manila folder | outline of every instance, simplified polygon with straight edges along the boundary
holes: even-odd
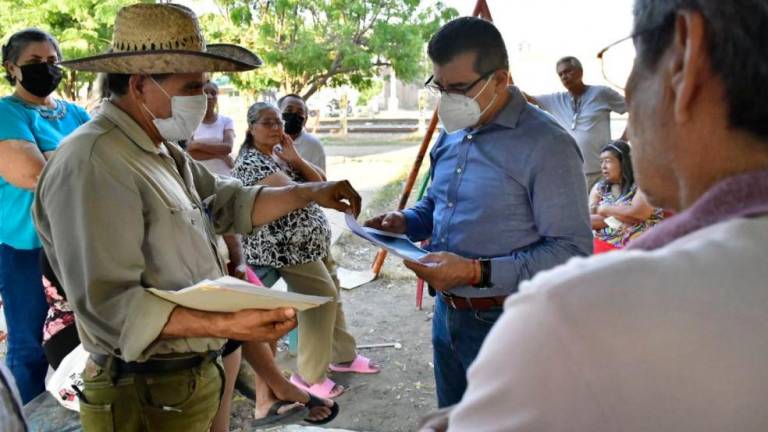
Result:
[[[270,310],[282,307],[289,307],[302,311],[313,308],[330,301],[330,297],[313,296],[273,290],[262,286],[257,286],[230,276],[226,276],[213,280],[204,280],[192,286],[176,291],[167,291],[149,287],[148,291],[157,296],[169,301],[191,309],[218,312],[232,312],[247,309],[257,309]]]

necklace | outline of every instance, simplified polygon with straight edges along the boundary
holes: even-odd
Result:
[[[26,108],[34,110],[39,114],[41,118],[48,120],[59,120],[63,118],[67,115],[67,106],[61,101],[57,99],[54,99],[55,107],[51,108],[46,106],[34,105],[22,99],[15,95],[10,95],[9,97],[12,101],[24,106]]]
[[[575,130],[576,128],[578,118],[580,114],[581,108],[582,96],[581,94],[578,98],[571,96],[572,107],[573,115],[571,126],[571,130]]]

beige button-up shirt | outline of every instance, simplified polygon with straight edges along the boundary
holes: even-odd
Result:
[[[215,176],[185,154],[174,144],[166,144],[164,149],[155,145],[137,123],[119,108],[105,101],[99,113],[67,138],[42,173],[33,210],[35,222],[45,250],[75,313],[79,336],[88,352],[116,355],[126,361],[143,361],[156,354],[203,352],[220,348],[225,340],[216,338],[157,339],[176,305],[145,291],[151,287],[171,291],[183,289],[207,278],[217,278],[227,273],[214,238],[215,233],[249,233],[253,230],[252,209],[260,187],[246,188],[239,181]]]

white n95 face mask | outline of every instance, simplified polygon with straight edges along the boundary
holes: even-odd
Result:
[[[458,94],[442,93],[439,102],[438,111],[438,115],[445,131],[450,134],[459,130],[474,126],[479,122],[481,117],[495,102],[497,96],[496,93],[490,103],[482,111],[476,99],[479,95],[483,93],[493,78],[491,75],[477,95],[473,98]]]
[[[162,92],[171,99],[171,117],[162,119],[156,118],[154,114],[144,105],[144,109],[152,116],[153,122],[159,133],[165,140],[174,142],[182,140],[187,140],[192,137],[204,118],[207,108],[207,96],[203,94],[191,96],[170,96],[151,76],[150,78]]]

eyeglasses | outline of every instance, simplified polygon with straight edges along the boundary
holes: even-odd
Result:
[[[494,69],[483,74],[477,79],[471,83],[466,86],[458,88],[456,87],[443,88],[440,84],[433,82],[434,78],[434,75],[431,75],[424,85],[428,90],[434,94],[438,95],[442,93],[465,95],[477,84],[481,81],[487,78],[497,70]]]
[[[637,54],[634,43],[635,38],[651,32],[663,31],[664,28],[670,28],[674,23],[676,13],[670,13],[657,24],[636,32],[609,45],[598,52],[597,57],[601,63],[602,74],[608,83],[619,89],[624,90],[629,77],[633,68],[635,59]]]
[[[275,121],[268,121],[258,122],[254,123],[268,129],[279,129],[283,127],[284,126],[284,122],[279,120]]]
[[[630,35],[605,47],[597,54],[597,58],[600,60],[602,73],[606,81],[613,86],[619,89],[624,90],[632,69],[636,55],[636,51],[633,41],[634,35]]]

